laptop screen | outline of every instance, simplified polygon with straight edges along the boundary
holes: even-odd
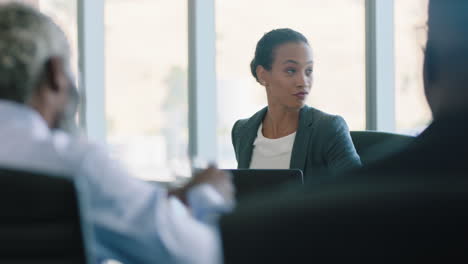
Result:
[[[232,169],[228,170],[222,170],[233,174],[233,180],[236,190],[236,199],[238,200],[256,192],[268,190],[270,188],[274,188],[284,184],[292,183],[297,182],[295,183],[303,184],[303,174],[301,170],[297,169]]]

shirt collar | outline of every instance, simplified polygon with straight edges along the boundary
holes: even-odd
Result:
[[[46,122],[40,114],[35,110],[27,105],[14,102],[13,101],[0,99],[0,123],[4,124],[8,124],[9,127],[27,127],[37,136],[41,137],[50,135],[50,129]]]
[[[260,143],[282,142],[286,142],[292,140],[293,142],[296,134],[296,132],[294,132],[290,134],[280,138],[274,139],[266,138],[263,134],[262,130],[263,124],[261,123],[258,129],[257,133],[257,137],[254,142],[254,145],[258,145]]]

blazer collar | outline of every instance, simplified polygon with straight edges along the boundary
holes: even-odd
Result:
[[[249,168],[251,160],[253,149],[253,144],[255,140],[257,135],[258,129],[264,118],[267,112],[268,107],[265,107],[259,111],[250,118],[249,119],[245,126],[246,133],[241,136],[246,137],[241,141],[246,143],[241,147],[240,151],[239,156],[238,168]]]
[[[301,109],[299,116],[299,121],[298,128],[294,142],[291,155],[290,166],[291,169],[300,169],[304,172],[306,165],[306,161],[309,147],[310,139],[311,132],[313,128],[313,121],[312,108],[305,106]]]

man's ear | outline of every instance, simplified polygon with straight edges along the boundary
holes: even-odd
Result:
[[[429,40],[426,45],[424,53],[423,70],[423,75],[424,85],[426,89],[431,87],[432,84],[436,82],[437,78],[438,78],[437,73],[436,65],[437,65],[435,52],[432,44]]]
[[[62,92],[62,90],[66,88],[67,84],[67,80],[65,74],[65,70],[64,66],[65,66],[63,59],[55,56],[48,59],[45,64],[45,80],[43,81],[47,82],[50,89],[55,92]]]
[[[431,41],[428,41],[425,48],[423,66],[423,73],[424,91],[426,99],[434,117],[440,112],[440,108],[443,100],[443,94],[441,89],[440,84],[436,84],[441,80],[440,73],[438,67],[438,59],[436,51]]]

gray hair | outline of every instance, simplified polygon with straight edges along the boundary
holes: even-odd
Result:
[[[14,101],[20,103],[27,103],[34,93],[43,77],[46,62],[52,57],[61,57],[64,61],[64,65],[69,65],[69,45],[64,33],[51,19],[37,10],[24,4],[16,3],[0,4],[0,99],[4,99]]]

